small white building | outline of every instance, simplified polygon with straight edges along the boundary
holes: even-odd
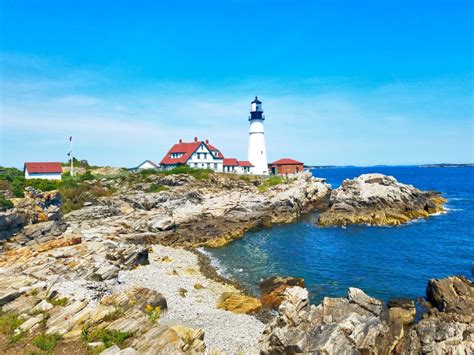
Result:
[[[24,169],[25,179],[40,179],[57,180],[61,180],[62,166],[60,162],[26,162],[24,165]]]
[[[245,174],[252,174],[253,172],[253,168],[254,166],[248,161],[240,161],[234,158],[225,158],[223,161],[224,172],[226,173]]]
[[[154,162],[150,160],[146,160],[134,168],[129,169],[130,171],[149,170],[151,169],[156,170],[160,169],[160,166],[154,163]]]

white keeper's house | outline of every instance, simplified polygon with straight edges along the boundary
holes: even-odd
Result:
[[[154,163],[154,162],[150,160],[146,160],[142,162],[142,163],[135,167],[129,169],[130,171],[149,170],[151,169],[156,170],[160,169],[160,166]]]
[[[201,169],[211,169],[217,172],[224,172],[242,174],[251,174],[253,166],[249,161],[239,161],[234,158],[225,158],[219,149],[209,143],[210,140],[200,141],[196,136],[192,142],[184,142],[181,138],[179,142],[173,145],[160,162],[161,169],[166,170],[170,170],[177,167],[186,165],[192,168]]]
[[[61,180],[62,166],[60,162],[25,162],[24,169],[25,179],[40,179],[57,180]]]

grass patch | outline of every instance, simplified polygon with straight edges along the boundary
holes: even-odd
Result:
[[[169,190],[169,187],[162,185],[156,184],[152,184],[150,188],[149,187],[148,192],[155,193],[157,193],[163,191]]]
[[[280,184],[284,182],[284,180],[282,177],[278,176],[270,176],[269,178],[264,180],[261,185],[258,186],[259,193],[260,192],[264,192],[268,190],[268,189],[272,187]]]
[[[61,334],[56,333],[52,333],[54,334],[42,334],[37,336],[32,340],[32,344],[39,348],[40,349],[50,354],[62,338]]]
[[[116,320],[123,316],[125,312],[123,308],[120,307],[116,307],[113,311],[107,314],[103,319],[103,321],[107,322],[111,322]]]
[[[240,177],[239,175],[239,180],[244,181],[248,183],[252,182],[251,181],[251,177],[247,175],[241,175]]]
[[[18,314],[14,313],[8,313],[6,314],[1,314],[0,317],[0,331],[2,334],[9,335],[13,334],[13,333],[24,321],[20,319],[19,318]]]
[[[14,344],[18,343],[21,339],[23,339],[26,334],[26,332],[23,332],[23,331],[19,333],[14,335],[10,336],[9,340],[10,344]]]
[[[122,332],[113,330],[101,329],[91,329],[87,326],[82,329],[82,338],[86,343],[97,342],[103,342],[106,349],[114,345],[122,347],[126,340],[135,334],[131,332]]]
[[[50,298],[49,297],[48,302],[54,306],[64,306],[68,303],[69,299],[66,297],[62,298]]]

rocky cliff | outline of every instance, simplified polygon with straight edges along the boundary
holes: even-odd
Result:
[[[400,183],[393,177],[380,174],[365,174],[351,180],[345,179],[340,187],[331,192],[329,204],[329,208],[320,215],[318,224],[322,226],[335,225],[365,224],[381,226],[386,225],[400,225],[417,218],[424,217],[444,211],[443,205],[445,201],[437,192],[421,191],[410,185]]]

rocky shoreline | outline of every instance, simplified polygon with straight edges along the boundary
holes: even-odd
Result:
[[[266,289],[261,300],[246,295],[238,286],[220,277],[196,248],[202,246],[217,247],[239,237],[247,230],[279,223],[289,223],[314,209],[321,212],[319,221],[321,225],[356,223],[391,222],[387,217],[382,221],[374,211],[391,210],[411,219],[441,211],[443,202],[437,194],[422,192],[386,176],[363,176],[334,190],[323,180],[304,173],[267,187],[265,179],[212,175],[207,179],[198,179],[188,175],[157,175],[135,180],[118,177],[83,182],[92,188],[118,192],[89,198],[82,207],[64,215],[59,214],[59,193],[30,190],[26,198],[15,201],[16,208],[0,214],[0,231],[10,237],[2,242],[0,258],[0,305],[2,309],[2,322],[10,322],[1,335],[0,352],[34,351],[37,337],[54,337],[61,347],[79,353],[97,352],[112,353],[168,353],[172,352],[243,353],[273,352],[272,333],[279,332],[277,325],[264,331],[265,323],[274,317],[269,309],[285,309],[288,295],[304,281],[291,278],[275,278],[261,286]],[[372,219],[348,218],[349,211]],[[314,334],[305,328],[298,337]],[[422,210],[425,214],[410,212]],[[399,218],[397,224],[405,222]]]
[[[330,195],[328,208],[319,215],[318,225],[323,226],[361,224],[380,226],[389,226],[405,224],[412,220],[440,213],[445,211],[444,206],[445,200],[440,193],[432,191],[421,191],[412,186],[400,183],[393,177],[380,174],[365,174],[351,180],[345,179],[340,187],[332,191]]]
[[[297,287],[287,289],[277,317],[266,326],[259,344],[262,354],[297,353],[350,354],[364,353],[371,354],[472,354],[474,350],[474,287],[470,281],[463,277],[456,276],[443,279],[433,279],[428,282],[426,302],[427,311],[419,321],[415,322],[415,303],[411,300],[393,300],[387,304],[366,294],[361,289],[349,288],[347,298],[326,298],[317,306],[309,304],[307,290]]]

